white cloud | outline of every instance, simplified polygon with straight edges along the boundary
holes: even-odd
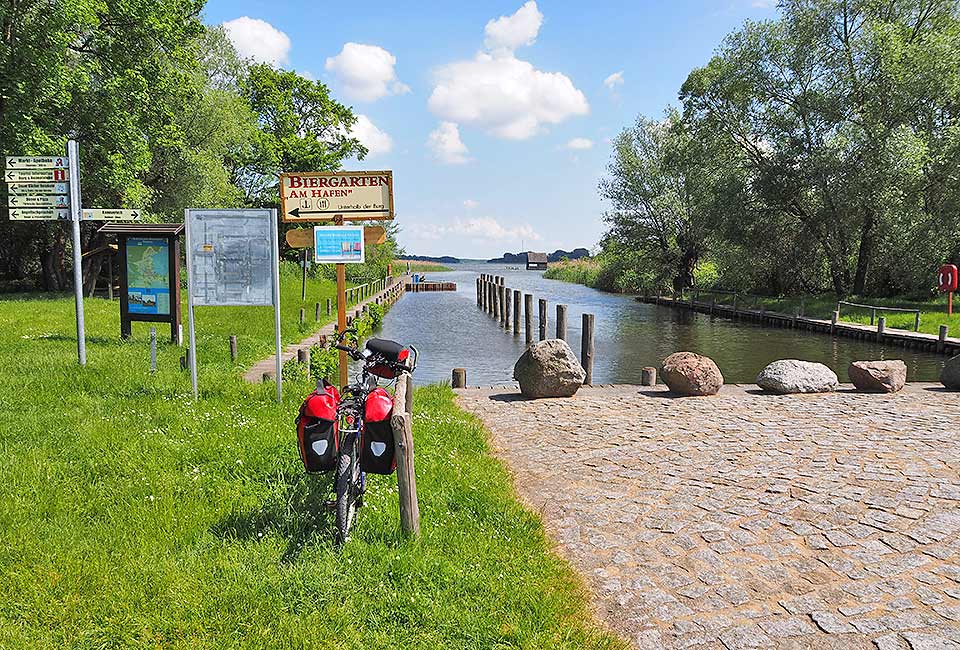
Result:
[[[395,73],[396,57],[379,46],[347,42],[337,56],[326,58],[325,69],[333,73],[342,85],[346,94],[353,99],[366,102],[371,102],[388,95],[405,93],[410,91],[409,87],[399,81]]]
[[[501,16],[488,22],[485,28],[485,46],[491,51],[502,50],[511,52],[521,46],[534,44],[543,20],[543,14],[539,11],[535,0],[529,0],[511,16]]]
[[[447,164],[463,164],[469,161],[467,148],[461,140],[458,125],[454,123],[445,121],[440,123],[438,127],[428,135],[427,146],[438,161]]]
[[[478,217],[480,218],[459,219],[443,224],[414,224],[411,228],[411,234],[418,239],[427,240],[437,240],[446,239],[452,236],[471,239],[477,241],[485,241],[526,240],[537,241],[541,239],[538,233],[528,225],[520,225],[513,227],[507,227],[501,224],[498,220],[491,217]]]
[[[572,150],[584,150],[592,148],[594,144],[592,140],[581,137],[577,137],[568,141],[564,146],[564,148]]]
[[[614,90],[618,86],[624,85],[624,80],[623,71],[621,70],[610,75],[603,80],[603,85],[609,89]]]
[[[427,103],[431,111],[443,120],[483,128],[501,138],[522,140],[531,137],[541,131],[544,125],[560,123],[573,116],[586,114],[590,111],[586,98],[564,74],[539,71],[528,62],[517,59],[511,54],[498,57],[479,52],[473,60],[455,62],[444,66],[437,71],[435,87]]]
[[[475,200],[471,199],[467,199],[463,201],[464,208],[471,210],[476,208],[479,206],[479,202]]]
[[[266,63],[276,66],[288,64],[288,57],[291,44],[289,37],[284,33],[263,20],[243,16],[223,23],[224,28],[229,39],[241,57],[251,59],[258,63]]]
[[[382,154],[388,153],[392,150],[393,144],[391,136],[377,127],[366,115],[358,114],[357,119],[355,123],[350,131],[350,135],[357,138],[369,151],[369,156],[371,157]]]

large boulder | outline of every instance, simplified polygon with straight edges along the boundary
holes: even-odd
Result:
[[[947,388],[955,390],[960,390],[960,354],[947,360],[944,364],[939,377],[941,383]]]
[[[851,381],[858,390],[869,392],[882,392],[891,393],[899,391],[903,388],[906,382],[907,366],[902,360],[890,360],[886,361],[853,361],[848,368],[848,375]]]
[[[560,339],[550,339],[532,344],[514,365],[514,377],[519,383],[522,394],[529,398],[570,397],[574,395],[583,384],[586,373],[567,343]]]
[[[756,381],[757,385],[765,390],[780,394],[829,392],[835,390],[839,384],[838,377],[830,368],[823,364],[799,360],[789,359],[775,361],[764,368],[758,375]]]
[[[724,383],[723,377],[716,363],[708,357],[690,352],[677,352],[664,359],[660,368],[661,377],[671,391],[683,395],[696,396],[715,395]]]

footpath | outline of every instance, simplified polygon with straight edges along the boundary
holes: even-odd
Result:
[[[458,389],[458,404],[481,418],[491,433],[494,450],[511,468],[517,490],[526,505],[540,513],[559,550],[581,573],[592,590],[600,618],[639,648],[814,648],[908,650],[960,648],[960,398],[937,384],[914,384],[893,395],[862,394],[845,387],[836,393],[780,396],[763,394],[754,386],[725,386],[715,398],[678,398],[659,387],[619,386],[585,387],[572,399],[526,401],[514,388]]]

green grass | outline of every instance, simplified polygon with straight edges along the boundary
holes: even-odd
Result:
[[[558,280],[571,283],[581,284],[592,287],[596,287],[600,271],[600,263],[593,259],[580,259],[560,262],[549,265],[548,269],[544,274],[545,278]]]
[[[86,300],[89,364],[84,370],[76,364],[73,306],[70,297],[0,299],[0,556],[0,648],[614,648],[621,643],[592,625],[581,586],[569,566],[552,554],[538,518],[517,504],[505,469],[490,456],[481,424],[455,407],[448,387],[418,388],[414,426],[423,536],[418,542],[400,536],[395,477],[374,477],[352,541],[339,551],[332,547],[332,519],[320,506],[329,495],[329,478],[304,475],[296,452],[293,419],[308,384],[288,382],[283,404],[276,404],[272,384],[247,386],[239,378],[241,368],[272,352],[272,309],[198,308],[198,353],[202,400],[190,400],[189,374],[179,370],[180,347],[160,345],[158,372],[149,374],[148,325],[134,323],[134,339],[120,342],[117,302]],[[299,278],[285,276],[282,302],[285,340],[299,339]],[[333,293],[330,283],[310,281],[307,309]],[[230,364],[228,335],[239,335],[240,365]]]
[[[437,262],[423,261],[410,261],[410,271],[418,273],[441,272],[447,272],[452,271],[455,269]],[[403,264],[406,269],[405,262],[398,262],[394,264]]]

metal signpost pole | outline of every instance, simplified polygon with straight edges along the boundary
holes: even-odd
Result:
[[[276,362],[276,378],[277,398],[278,402],[282,402],[282,365],[280,303],[279,268],[279,254],[278,233],[277,210],[271,209],[271,241],[273,257],[272,273],[273,285],[273,295],[275,330]]]
[[[67,142],[67,157],[69,161],[69,180],[70,212],[72,231],[73,253],[73,269],[76,309],[78,359],[81,366],[86,366],[86,357],[83,294],[82,259],[80,226],[81,210],[79,164],[79,150],[78,143],[72,139]]]
[[[346,289],[345,270],[345,264],[339,262],[336,266],[336,281],[338,296],[338,311],[337,315],[338,331],[341,334],[346,328],[346,306],[345,293]],[[341,387],[346,386],[348,381],[348,377],[347,356],[345,351],[339,351],[339,378]]]
[[[194,399],[198,400],[198,389],[196,344],[194,320],[194,286],[193,263],[192,259],[193,251],[191,237],[191,210],[187,209],[184,211],[185,233],[185,240],[187,252],[186,257],[187,276],[188,280],[187,286],[188,306],[188,330],[189,344],[188,355],[190,363],[191,379]]]

